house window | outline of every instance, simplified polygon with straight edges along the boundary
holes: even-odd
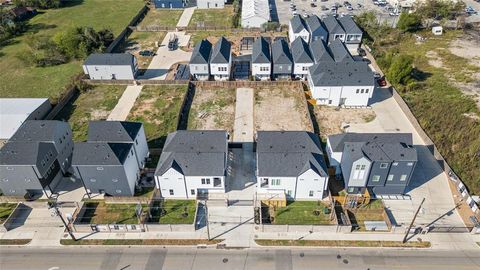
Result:
[[[312,191],[311,189],[309,192],[309,197],[313,197],[314,193],[313,189]]]
[[[392,166],[398,166],[398,162],[394,162],[393,161]]]
[[[368,93],[369,91],[369,89],[365,89],[365,93]]]
[[[274,186],[280,186],[281,184],[280,179],[272,179],[271,181],[271,185]]]
[[[206,178],[206,184],[209,185],[210,183],[210,179],[208,178]]]
[[[7,170],[14,170],[14,168],[12,167],[6,167]]]
[[[174,190],[173,189],[169,189],[169,193],[171,196],[174,195]]]
[[[409,162],[408,161],[407,166],[413,166],[413,162]]]
[[[269,71],[269,67],[260,67],[260,71]]]
[[[407,175],[401,175],[400,180],[401,181],[406,181],[407,177]]]
[[[387,181],[393,181],[394,175],[393,174],[389,174],[387,178]]]
[[[31,182],[31,179],[27,179],[26,177],[25,182]]]
[[[91,177],[90,182],[91,182],[95,183],[96,181],[96,179],[92,178]]]
[[[138,139],[135,140],[136,145],[138,145]]]
[[[225,71],[223,72],[227,71],[227,67],[218,67],[218,71]]]
[[[384,169],[388,167],[388,163],[381,163],[380,166],[380,168]]]
[[[117,194],[122,193],[122,191],[118,189],[116,191]]]
[[[112,179],[112,182],[118,182],[118,179],[114,179],[116,178]]]
[[[195,195],[195,189],[191,189],[191,195]]]
[[[319,181],[319,179],[314,179],[314,181]]]
[[[308,71],[308,67],[307,66],[303,66],[302,69],[302,71]]]
[[[104,168],[102,167],[97,167],[96,169],[99,171],[104,170]]]
[[[354,189],[353,187],[349,187],[347,191],[349,192],[347,193],[351,193],[355,190]]]
[[[356,90],[357,95],[360,91],[360,89],[356,89]]]
[[[204,185],[206,182],[205,178],[202,178],[201,180],[201,184]]]
[[[361,89],[361,93],[364,93],[364,89]]]
[[[380,175],[374,175],[372,178],[372,182],[379,182],[380,180]]]

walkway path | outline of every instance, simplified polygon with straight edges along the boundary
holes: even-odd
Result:
[[[108,117],[107,120],[114,121],[124,121],[127,119],[128,115],[141,91],[143,86],[132,85],[127,87],[122,96],[119,100],[117,104]]]
[[[177,27],[186,27],[188,26],[192,16],[193,16],[194,10],[198,7],[188,7],[190,8],[185,8],[177,24]]]
[[[253,118],[254,106],[254,90],[251,88],[238,88],[236,91],[236,99],[235,118],[234,127],[233,142],[253,142],[254,136]]]

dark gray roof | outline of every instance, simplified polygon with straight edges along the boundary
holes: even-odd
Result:
[[[123,165],[133,147],[133,143],[117,143],[95,142],[80,142],[74,144],[74,150],[72,160],[72,166],[98,166],[119,165]]]
[[[320,62],[310,67],[309,72],[314,86],[374,86],[374,77],[373,73],[369,68],[367,62]]]
[[[294,33],[298,33],[305,29],[305,30],[309,31],[307,30],[307,26],[305,22],[301,16],[297,15],[294,15],[290,21],[291,26]]]
[[[412,145],[413,141],[411,133],[342,133],[344,134],[339,134],[328,136],[328,139],[333,152],[342,152],[344,148],[345,143],[361,142],[362,143],[367,142],[390,143],[403,143],[408,145]]]
[[[48,168],[55,159],[58,153],[55,149],[54,144],[50,142],[13,142],[9,141],[0,150],[0,165],[22,165],[37,166],[41,172],[41,160],[46,157],[46,156],[50,150],[52,155],[48,163],[45,164]]]
[[[226,166],[226,156],[228,151],[227,146],[227,131],[222,131],[179,130],[168,135],[159,161],[156,170],[155,175],[162,175],[171,168],[175,169],[186,176],[221,176],[225,174]]]
[[[314,61],[312,55],[312,54],[308,45],[301,37],[297,37],[292,43],[291,46],[292,56],[295,64],[296,63],[313,63]]]
[[[212,45],[207,39],[203,39],[196,45],[192,53],[191,59],[190,60],[190,64],[208,64],[209,62],[212,50]]]
[[[53,141],[59,135],[63,136],[66,130],[70,130],[69,124],[66,122],[54,120],[26,120],[20,127],[16,132],[9,140],[10,141],[26,142],[27,141],[35,141],[39,142],[41,141],[46,142]]]
[[[338,19],[339,22],[346,33],[351,34],[362,34],[362,31],[355,22],[351,16],[346,15]]]
[[[134,62],[134,58],[135,58],[132,54],[128,53],[94,53],[90,55],[89,55],[86,60],[85,59],[84,65],[132,65]]]
[[[417,154],[416,150],[413,146],[402,143],[357,142],[351,143],[345,143],[344,152],[343,150],[344,155],[348,155],[350,158],[347,160],[355,161],[362,157],[366,157],[371,161],[382,161],[386,162],[399,161],[417,161]]]
[[[314,41],[310,43],[310,49],[312,53],[312,55],[316,63],[321,62],[332,62],[334,61],[332,56],[331,56],[325,43],[323,40],[319,39]]]
[[[337,40],[332,41],[329,46],[329,50],[335,62],[350,61],[354,61],[353,58],[348,50],[342,41],[337,39]]]
[[[258,37],[253,44],[252,51],[252,63],[271,63],[271,60],[270,45],[264,37]]]
[[[322,24],[321,20],[316,15],[312,15],[305,19],[305,22],[309,31],[311,34],[316,33],[322,33],[327,34],[326,30]]]
[[[320,141],[317,135],[311,132],[299,131],[259,131],[257,134],[257,160],[258,176],[296,177],[309,169],[312,169],[322,176],[327,176],[326,167],[321,148]]]
[[[210,63],[229,63],[229,62],[231,55],[231,45],[229,41],[223,37],[221,37],[217,42],[214,47],[212,53]]]
[[[334,16],[330,15],[323,19],[323,22],[326,28],[329,33],[329,35],[334,34],[340,34],[345,33],[344,29],[342,27]]]
[[[88,137],[87,141],[94,142],[133,142],[141,129],[143,124],[139,122],[115,121],[90,121],[88,127]]]
[[[279,39],[274,42],[272,46],[272,56],[273,64],[292,64],[293,62],[291,53],[287,42],[283,39]]]

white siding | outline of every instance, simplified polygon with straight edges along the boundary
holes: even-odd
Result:
[[[133,195],[135,191],[135,187],[140,174],[136,158],[134,152],[133,154],[132,151],[128,154],[126,161],[125,159],[124,167],[129,187],[130,187],[131,193]]]
[[[312,97],[317,100],[317,104],[322,105],[326,105],[337,106],[341,105],[350,106],[356,106],[363,107],[368,106],[369,100],[373,96],[374,86],[334,86],[336,87],[328,86],[314,86],[310,78],[308,78],[310,89],[312,93]],[[360,91],[357,94],[357,88]],[[341,103],[343,99],[343,105]]]
[[[209,191],[207,192],[225,192],[225,180],[224,176],[187,176],[185,177],[187,193],[187,198],[194,199],[196,198],[196,195],[199,189],[205,189]],[[221,180],[221,185],[218,187],[214,187],[214,178],[220,178]],[[210,183],[211,184],[202,184],[202,178],[205,179],[209,179]],[[193,188],[195,191],[195,195],[191,195],[191,191]]]
[[[185,187],[185,180],[183,175],[177,171],[172,168],[160,176],[156,176],[156,182],[157,188],[161,191],[162,197],[167,198],[187,198]],[[173,190],[174,194],[170,196],[169,190]]]
[[[277,192],[282,191],[286,194],[288,194],[288,191],[291,191],[291,198],[287,195],[287,199],[293,200],[295,198],[296,182],[296,178],[294,177],[257,177],[257,184],[258,182],[257,188],[258,192],[263,193],[268,193],[270,192],[275,193],[279,193]],[[264,178],[268,178],[269,182],[268,186],[262,187],[261,186],[261,180]],[[280,185],[272,185],[272,179],[279,179],[280,181]]]
[[[84,65],[83,67],[85,74],[89,75],[90,79],[95,80],[109,80],[113,79],[122,80],[133,80],[136,70],[130,65]]]
[[[219,80],[223,81],[228,80],[230,79],[231,67],[232,56],[230,55],[229,63],[227,64],[220,64],[210,63],[210,69],[211,75],[213,75],[215,80]],[[220,71],[219,68],[226,68],[226,71]]]
[[[272,67],[270,63],[261,63],[263,64],[257,63],[253,63],[252,66],[252,76],[253,76],[257,79],[262,80],[266,80],[270,79],[270,75],[272,71]],[[268,68],[268,71],[262,71],[261,68]]]
[[[371,163],[369,160],[364,157],[363,157],[358,160],[353,162],[351,170],[350,178],[348,182],[348,186],[353,187],[364,187],[366,186],[369,174]],[[357,165],[361,165],[359,166],[365,165],[365,169],[362,173],[358,173],[358,176],[355,171]]]
[[[331,147],[329,139],[327,137],[327,146],[326,148],[329,161],[331,167],[335,167],[336,171],[335,172],[336,174],[340,174],[341,173],[341,169],[340,165],[342,156],[342,152],[333,152],[332,148]]]
[[[200,80],[206,77],[208,80],[208,76],[204,76],[208,74],[210,74],[209,65],[210,64],[190,64],[189,66],[190,70],[190,74],[196,78],[196,79]]]
[[[293,32],[293,28],[291,27],[291,23],[289,23],[289,40],[291,44],[297,37],[301,37],[305,42],[309,43],[310,37],[310,33],[305,29],[301,30],[299,33],[295,33]]]
[[[307,69],[312,66],[314,64],[312,63],[295,63],[294,66],[293,72],[294,76],[302,78],[306,78],[308,74],[309,70]],[[304,67],[308,67],[307,68],[306,70],[303,70]]]
[[[197,0],[197,8],[200,9],[219,8],[224,8],[224,5],[225,1],[223,0]]]
[[[303,199],[307,200],[309,199],[314,200],[318,200],[323,199],[324,191],[326,190],[328,181],[326,177],[322,177],[315,172],[311,169],[308,170],[298,177],[296,196],[295,200]],[[310,197],[310,191],[313,191],[313,195],[314,196]]]

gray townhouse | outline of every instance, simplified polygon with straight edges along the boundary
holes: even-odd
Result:
[[[307,27],[307,25],[305,21],[301,16],[295,14],[289,22],[289,42],[292,43],[296,38],[301,37],[304,41],[308,43],[310,40],[310,33]]]
[[[328,38],[328,43],[330,43],[335,40],[341,40],[343,43],[345,40],[345,35],[346,35],[345,31],[337,20],[333,15],[329,15],[323,19],[323,23],[329,35]]]
[[[314,133],[303,131],[258,131],[256,140],[257,144],[256,150],[257,160],[256,174],[257,180],[257,191],[260,196],[270,198],[285,198],[288,200],[322,200],[327,193],[328,185],[328,175],[319,137]]]
[[[274,80],[291,79],[293,70],[292,71],[293,65],[293,61],[290,49],[287,42],[283,39],[279,39],[273,42],[272,49],[272,60],[273,68],[272,75]]]
[[[221,37],[214,46],[212,52],[210,60],[210,72],[214,79],[220,81],[225,81],[230,79],[232,62],[232,51],[230,42],[225,38]]]
[[[365,134],[347,133],[329,136],[327,143],[327,152],[330,158],[331,165],[343,176],[347,193],[352,194],[359,194],[363,193],[367,190],[372,194],[376,196],[387,195],[400,195],[404,194],[410,182],[417,160],[417,154],[416,150],[412,145],[412,134]]]
[[[318,39],[310,43],[310,49],[312,53],[312,55],[314,59],[315,64],[317,64],[323,62],[334,62],[334,60],[330,53],[328,48],[326,45],[325,41],[320,39]]]
[[[136,159],[139,169],[143,169],[146,161],[149,155],[149,150],[144,128],[143,124],[139,122],[119,121],[90,121],[88,127],[88,136],[87,141],[90,142],[123,143],[131,143],[133,146],[134,155]]]
[[[136,74],[138,70],[138,65],[137,60],[135,56],[129,53],[95,53],[88,56],[83,65],[84,74],[89,76],[90,80],[134,80]]]
[[[263,37],[258,37],[254,42],[252,48],[252,54],[251,65],[252,75],[255,80],[270,80],[272,71],[272,63],[271,56],[270,43]]]
[[[190,73],[194,80],[198,80],[202,81],[209,80],[210,76],[210,68],[209,64],[212,51],[212,45],[207,39],[203,39],[196,45],[192,53],[189,65],[190,67]]]
[[[329,45],[329,50],[335,62],[342,62],[349,61],[353,62],[354,60],[352,56],[347,48],[344,43],[339,40],[333,40]]]
[[[345,31],[346,35],[345,40],[346,47],[348,48],[350,52],[354,53],[358,50],[357,49],[361,44],[362,40],[363,32],[355,22],[351,16],[347,15],[338,19],[338,20],[342,27]]]
[[[320,19],[315,15],[310,15],[309,17],[305,19],[305,22],[310,35],[309,43],[314,42],[312,41],[322,40],[325,42],[329,41],[328,40],[328,33]]]
[[[130,143],[85,142],[80,142],[75,144],[75,148],[72,165],[75,177],[79,179],[83,182],[85,188],[88,193],[103,194],[114,196],[133,196],[135,192],[135,188],[140,175],[136,157],[134,150],[134,144]]]
[[[307,77],[309,69],[314,63],[313,57],[307,42],[302,39],[301,37],[297,37],[291,44],[291,51],[294,64],[293,72],[293,76],[297,79],[304,79]]]

